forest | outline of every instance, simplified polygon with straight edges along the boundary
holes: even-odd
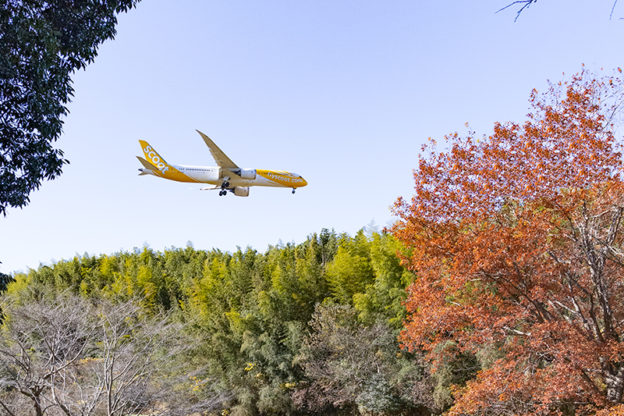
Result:
[[[6,317],[1,353],[3,377],[14,385],[0,396],[5,409],[23,409],[34,406],[69,409],[67,414],[125,414],[139,412],[153,415],[161,403],[174,403],[178,414],[206,411],[218,414],[352,414],[359,411],[383,413],[442,407],[448,404],[449,386],[459,378],[438,376],[434,386],[421,355],[401,351],[397,339],[405,314],[402,304],[407,286],[415,277],[401,265],[396,253],[402,245],[388,233],[358,233],[353,237],[324,230],[302,243],[271,247],[264,253],[249,249],[228,253],[196,250],[191,247],[155,252],[147,248],[133,252],[97,257],[78,257],[20,275],[8,286],[2,307]],[[114,396],[115,408],[107,411],[107,392]],[[128,372],[117,374],[127,364]],[[432,400],[434,387],[438,400]]]
[[[12,276],[2,288],[0,346],[0,412],[9,415],[561,415],[624,415],[624,286],[622,146],[615,135],[623,102],[621,69],[613,75],[593,74],[585,70],[541,93],[534,90],[530,97],[531,112],[524,123],[496,123],[492,136],[449,134],[441,147],[433,142],[422,154],[414,174],[414,193],[410,201],[399,199],[393,208],[398,220],[393,227],[380,232],[363,229],[352,236],[325,229],[310,235],[304,242],[275,245],[262,252],[249,248],[229,252],[174,248],[159,252],[146,248],[95,257],[86,255]]]

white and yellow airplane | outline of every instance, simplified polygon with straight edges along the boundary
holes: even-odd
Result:
[[[249,196],[249,187],[254,186],[283,187],[292,188],[292,194],[297,188],[306,186],[307,182],[302,176],[292,172],[254,169],[242,169],[229,159],[209,137],[197,130],[207,145],[217,165],[213,167],[207,166],[193,166],[169,164],[161,157],[150,144],[143,140],[138,140],[146,158],[136,156],[144,167],[139,169],[139,175],[153,175],[158,177],[181,182],[206,183],[216,185],[212,187],[200,188],[204,190],[219,190],[219,196],[225,196],[229,190],[236,196],[245,197]]]

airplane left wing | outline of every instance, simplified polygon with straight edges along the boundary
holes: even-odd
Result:
[[[198,130],[196,130],[200,135],[208,147],[214,159],[218,166],[222,168],[231,169],[240,169],[209,137]]]

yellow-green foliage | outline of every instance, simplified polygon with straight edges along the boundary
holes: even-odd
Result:
[[[302,369],[294,362],[303,340],[310,330],[309,323],[317,305],[330,303],[347,304],[355,308],[363,326],[381,319],[395,329],[403,316],[401,303],[405,287],[412,276],[402,268],[396,254],[402,247],[389,235],[376,233],[368,236],[362,230],[353,237],[323,230],[320,234],[311,235],[304,243],[273,246],[263,253],[247,248],[231,253],[195,250],[191,247],[167,250],[161,254],[147,248],[133,252],[96,257],[84,256],[16,276],[7,293],[11,296],[25,296],[28,291],[48,289],[72,291],[85,297],[102,297],[111,300],[138,299],[149,313],[162,309],[176,310],[181,319],[192,322],[196,350],[192,358],[204,369],[205,374],[198,374],[199,379],[216,378],[236,395],[232,408],[236,413],[259,414],[287,414],[294,411],[291,395],[305,381]]]

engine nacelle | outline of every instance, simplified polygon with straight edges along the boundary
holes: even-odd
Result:
[[[241,169],[239,175],[242,179],[252,180],[256,179],[256,170],[254,169]]]
[[[233,193],[237,196],[241,197],[245,197],[249,196],[249,187],[244,187],[236,186],[235,188],[234,186]]]

